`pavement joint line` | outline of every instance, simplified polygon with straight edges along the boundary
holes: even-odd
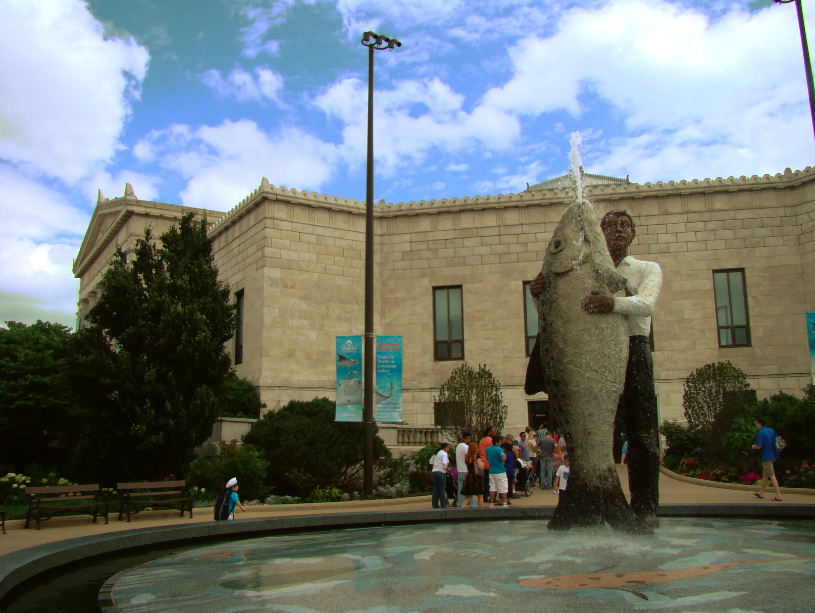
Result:
[[[175,525],[146,527],[98,535],[89,535],[33,546],[0,556],[0,599],[24,581],[54,568],[103,554],[168,543],[192,543],[231,536],[242,537],[368,527],[513,519],[549,519],[554,511],[554,506],[519,506],[506,509],[475,508],[467,509],[454,508],[401,511],[376,511],[319,515],[300,515],[239,520],[231,522],[208,521],[183,526]],[[742,518],[768,520],[777,519],[804,519],[815,520],[815,505],[803,504],[771,505],[751,503],[720,503],[716,504],[662,504],[657,515],[661,517],[696,517],[702,519],[727,518]]]

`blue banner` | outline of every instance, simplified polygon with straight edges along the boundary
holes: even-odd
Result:
[[[402,336],[391,336],[381,335],[376,337],[376,386],[375,390],[376,402],[376,421],[381,422],[402,422],[402,369],[403,363],[402,346]]]
[[[808,312],[806,315],[806,320],[808,343],[810,356],[811,374],[812,383],[815,384],[815,312]]]
[[[335,421],[342,422],[362,422],[363,410],[362,363],[363,350],[362,345],[362,336],[336,336],[336,378],[337,384]]]

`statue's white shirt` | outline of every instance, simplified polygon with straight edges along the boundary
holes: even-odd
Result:
[[[625,279],[629,297],[615,297],[613,312],[626,315],[629,329],[629,336],[643,335],[648,337],[650,330],[651,318],[662,284],[662,274],[659,265],[655,263],[637,260],[630,256],[626,256],[616,268],[617,273]]]

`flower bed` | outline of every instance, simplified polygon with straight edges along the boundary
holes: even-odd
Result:
[[[799,465],[794,465],[785,471],[783,482],[783,487],[798,488],[815,488],[815,467],[811,466],[808,461],[804,461]]]

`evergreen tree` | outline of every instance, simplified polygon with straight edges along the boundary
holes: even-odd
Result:
[[[132,260],[119,248],[104,275],[102,296],[86,317],[90,325],[77,335],[76,387],[85,402],[90,416],[85,422],[86,432],[76,458],[76,470],[86,478],[108,482],[131,479],[164,479],[171,474],[180,476],[193,458],[194,450],[210,436],[218,411],[218,397],[231,370],[231,360],[224,347],[236,330],[236,315],[227,284],[219,281],[204,220],[194,224],[192,212],[160,236],[160,247],[148,228],[137,242]]]

